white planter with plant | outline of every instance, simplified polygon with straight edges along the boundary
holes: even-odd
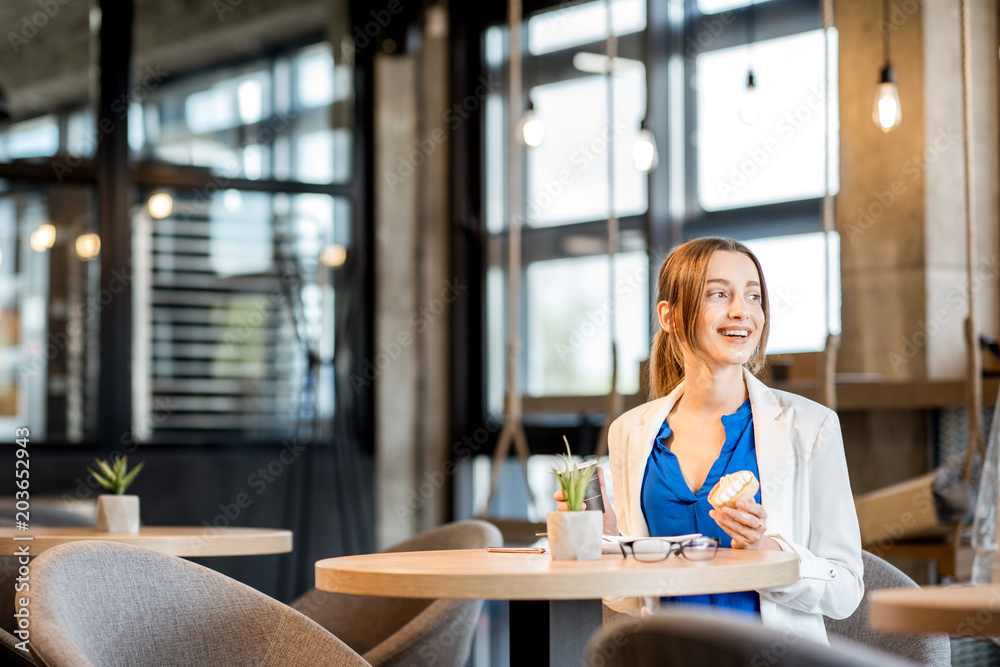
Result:
[[[138,496],[124,494],[143,467],[144,463],[140,463],[129,471],[126,456],[117,456],[113,463],[94,459],[97,470],[87,467],[88,471],[102,487],[110,493],[98,495],[97,520],[97,528],[98,532],[121,533],[138,533],[140,525],[140,508]]]
[[[582,508],[588,485],[596,472],[596,466],[591,465],[582,468],[573,461],[568,442],[566,441],[567,455],[563,456],[563,468],[553,470],[560,485],[564,501],[568,504],[569,511],[548,512],[546,524],[550,552],[552,560],[600,560],[602,549],[603,517],[602,511],[589,511]]]

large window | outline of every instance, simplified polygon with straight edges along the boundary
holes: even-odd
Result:
[[[760,257],[772,298],[772,333],[767,350],[773,354],[822,350],[828,333],[840,332],[839,239],[835,233],[823,233],[821,214],[823,196],[836,194],[839,184],[837,69],[837,31],[821,26],[818,3],[783,0],[751,2],[728,0],[697,0],[697,11],[686,25],[690,39],[684,54],[684,81],[675,94],[684,96],[686,130],[681,141],[685,157],[671,166],[685,169],[686,185],[674,194],[683,204],[679,221],[685,238],[708,235],[725,235],[745,241]],[[754,86],[747,86],[752,72]]]
[[[236,67],[218,68],[154,88],[144,103],[132,105],[133,128],[129,140],[141,160],[204,167],[230,177],[289,180],[316,183],[345,182],[351,178],[351,133],[353,94],[352,81],[353,68],[345,64],[336,65],[328,44],[324,42]]]
[[[612,375],[611,341],[617,346],[617,389],[626,395],[640,392],[640,364],[648,357],[651,328],[651,285],[660,262],[673,245],[698,236],[723,235],[747,242],[761,258],[772,295],[772,354],[822,350],[828,332],[839,331],[839,240],[822,230],[822,199],[838,191],[837,33],[821,26],[818,1],[677,0],[669,3],[614,0],[611,21],[618,45],[611,78],[606,73],[607,2],[591,2],[554,6],[525,20],[524,101],[544,127],[544,142],[508,156],[506,94],[500,89],[486,103],[483,154],[487,249],[487,401],[490,411],[502,412],[504,388],[507,225],[506,163],[513,157],[524,164],[522,221],[521,376],[530,421],[534,397],[581,397],[608,394]],[[490,77],[506,81],[506,31],[494,26],[483,35],[484,65]],[[660,161],[650,175],[636,169],[632,153],[644,119],[655,134]],[[605,230],[612,206],[620,224],[619,252],[611,262]],[[581,412],[597,404],[578,401]]]
[[[99,248],[95,229],[94,200],[89,187],[0,182],[0,426],[12,432],[15,427],[28,426],[34,438],[56,441],[78,441],[94,433],[99,366],[96,351],[99,331],[101,300],[98,263],[94,261]],[[106,294],[105,301],[115,296]]]
[[[527,49],[524,67],[527,99],[545,130],[544,142],[514,157],[524,163],[525,208],[514,213],[523,219],[522,290],[523,390],[530,396],[599,395],[609,393],[612,374],[612,337],[617,347],[619,392],[635,393],[639,386],[639,361],[646,356],[648,332],[648,266],[643,218],[648,206],[647,175],[635,168],[631,151],[646,112],[646,74],[641,55],[647,8],[642,0],[615,0],[610,21],[619,45],[613,76],[608,77],[605,44],[608,20],[604,1],[580,3],[531,16],[525,23]],[[487,227],[491,231],[488,276],[488,402],[491,410],[501,410],[505,343],[504,313],[507,225],[510,213],[504,185],[507,148],[505,93],[499,90],[487,101],[485,142]],[[484,49],[489,76],[502,81],[507,61],[506,32],[495,26],[486,32]],[[608,254],[607,227],[612,208],[620,226],[619,251],[613,262]]]
[[[334,357],[335,273],[342,270],[351,239],[350,203],[324,194],[277,194],[229,189],[202,200],[188,193],[175,198],[171,214],[157,219],[145,207],[135,217],[136,290],[135,294],[134,382],[136,438],[180,441],[210,433],[216,438],[228,436],[248,440],[284,437],[300,428],[304,409],[313,413],[308,420],[332,418],[333,385],[329,376],[319,383],[313,363],[328,368]]]
[[[336,397],[332,378],[338,294],[351,283],[342,276],[353,248],[352,131],[353,84],[350,65],[336,65],[328,43],[317,43],[239,65],[168,79],[130,112],[137,125],[129,143],[149,172],[134,217],[134,255],[139,269],[134,297],[133,431],[136,439],[173,442],[274,440],[302,433],[303,428],[331,422]],[[173,164],[179,177],[156,188],[156,164]],[[157,211],[157,201],[170,201],[169,210]]]
[[[94,100],[85,72],[93,51],[87,24],[89,3],[52,5],[57,14],[49,17],[31,0],[12,0],[0,4],[0,21],[5,27],[6,48],[0,50],[0,92],[12,118],[0,118],[0,271],[0,428],[11,434],[15,427],[28,426],[33,442],[79,442],[95,436],[100,372],[99,344],[101,312],[117,295],[101,289],[97,195],[88,154],[77,149],[96,135],[89,107]]]
[[[367,306],[343,295],[361,290],[363,264],[355,261],[356,216],[362,215],[355,127],[354,54],[342,47],[351,22],[333,19],[347,4],[250,3],[222,17],[211,3],[181,11],[168,3],[134,3],[130,85],[103,118],[97,118],[89,25],[100,9],[71,3],[30,40],[0,54],[0,90],[14,112],[11,121],[0,120],[0,424],[30,425],[33,441],[101,442],[108,447],[134,442],[191,443],[277,442],[292,436],[327,438],[337,403],[357,394],[336,391],[335,351],[366,333],[356,314]],[[97,193],[110,178],[99,162],[99,147],[112,143],[126,121],[129,169],[113,191],[129,193],[128,206],[117,209]],[[11,26],[38,13],[38,3],[16,0],[0,10]],[[109,348],[99,326],[111,310],[126,314],[113,329],[128,343]],[[344,378],[350,375],[351,359],[339,363]],[[117,409],[113,428],[104,416]]]

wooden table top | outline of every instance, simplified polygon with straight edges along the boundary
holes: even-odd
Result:
[[[675,556],[657,563],[642,563],[610,553],[595,561],[553,561],[548,553],[491,553],[484,549],[467,550],[387,553],[340,557],[318,561],[316,565],[316,587],[322,590],[350,594],[422,598],[525,600],[568,600],[623,596],[656,596],[712,593],[759,589],[792,583],[799,578],[797,555],[787,552],[721,549],[712,561],[694,562]]]
[[[869,592],[870,625],[880,629],[902,632],[919,633],[923,632],[944,633],[968,636],[981,635],[1000,635],[1000,585],[982,585],[978,586],[931,586],[919,588],[886,589]]]
[[[99,532],[93,527],[74,527],[33,527],[26,531],[21,531],[11,527],[0,527],[0,556],[15,555],[20,547],[29,546],[30,554],[34,556],[56,545],[74,541],[91,540],[113,541],[148,548],[159,552],[182,557],[233,556],[286,553],[292,551],[292,532],[287,530],[264,528],[176,526],[142,526],[137,534]]]

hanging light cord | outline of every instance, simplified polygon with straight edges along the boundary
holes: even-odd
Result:
[[[889,61],[889,14],[890,0],[883,0],[883,18],[881,26],[880,26],[883,38],[883,62],[887,64]]]

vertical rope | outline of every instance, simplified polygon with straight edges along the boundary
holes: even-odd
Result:
[[[968,305],[968,317],[966,321],[967,361],[967,380],[966,393],[969,431],[963,477],[967,482],[971,480],[972,467],[975,448],[985,448],[982,439],[981,411],[983,390],[982,383],[982,360],[978,337],[978,328],[976,302],[977,291],[975,273],[977,260],[976,249],[976,228],[973,204],[972,157],[972,77],[971,20],[969,14],[969,0],[960,0],[962,67],[962,101],[964,125],[963,132],[964,156],[964,199],[966,214],[967,293]]]
[[[831,333],[832,325],[830,315],[831,305],[831,268],[830,264],[831,238],[836,229],[836,223],[834,211],[834,199],[830,191],[830,123],[829,112],[832,84],[830,80],[831,42],[830,33],[833,26],[833,0],[821,0],[821,13],[824,32],[824,126],[823,170],[824,176],[824,190],[821,213],[824,236],[824,319],[827,335],[821,361],[822,366],[818,370],[820,402],[832,410],[837,410],[836,373],[837,356],[841,336]]]
[[[522,99],[521,0],[509,0],[509,81],[508,104],[509,151],[508,174],[509,212],[508,257],[508,312],[507,327],[508,339],[507,372],[508,418],[512,421],[520,422],[522,415],[522,405],[519,381],[520,332],[519,328],[521,251],[521,182],[520,163],[521,147],[518,135],[519,123],[523,110]]]
[[[596,454],[601,457],[607,452],[610,424],[621,411],[621,399],[617,387],[617,373],[618,367],[616,329],[616,317],[617,307],[615,257],[618,251],[619,235],[619,221],[616,210],[615,185],[616,178],[615,163],[615,151],[617,130],[614,106],[614,72],[617,55],[617,38],[614,33],[612,0],[605,0],[607,37],[606,42],[606,118],[609,130],[606,150],[608,177],[608,220],[607,224],[609,309],[608,321],[611,358],[611,385],[608,397],[605,419],[596,448]]]
[[[496,489],[501,471],[512,443],[520,461],[529,500],[529,516],[533,513],[535,502],[528,475],[529,450],[522,423],[523,409],[519,373],[521,343],[519,318],[521,305],[520,277],[522,264],[521,253],[521,156],[522,150],[518,131],[523,110],[522,69],[522,0],[509,0],[508,9],[509,41],[508,140],[508,206],[509,224],[508,231],[507,354],[506,419],[498,439],[491,466],[491,480],[485,508],[480,514],[487,514]]]

